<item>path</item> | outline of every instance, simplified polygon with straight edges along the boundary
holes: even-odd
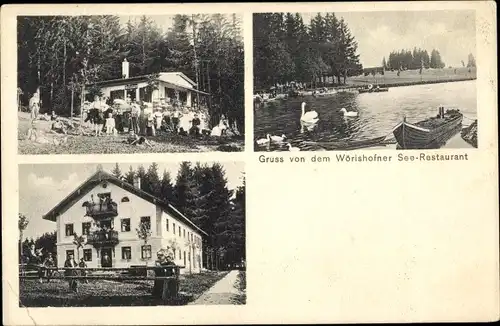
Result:
[[[235,296],[239,294],[239,290],[235,287],[238,277],[239,272],[236,270],[231,270],[225,277],[220,280],[208,290],[204,293],[196,300],[188,304],[195,305],[215,305],[234,304],[231,299]]]

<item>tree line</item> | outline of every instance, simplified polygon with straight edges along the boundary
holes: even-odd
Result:
[[[180,166],[176,179],[172,180],[170,173],[165,170],[160,176],[157,163],[152,163],[147,169],[141,165],[135,170],[130,167],[128,171],[123,174],[117,163],[112,171],[113,175],[133,185],[134,177],[140,177],[141,189],[157,197],[170,203],[186,216],[201,229],[208,233],[208,237],[204,238],[203,257],[205,265],[214,268],[221,266],[241,263],[245,258],[245,182],[233,191],[228,188],[224,167],[217,163],[210,165],[197,163],[183,162]],[[31,243],[35,243],[36,248],[43,248],[46,253],[56,253],[56,232],[43,234],[37,239],[25,239],[20,248],[20,253],[25,252]],[[20,239],[29,222],[26,216],[19,214],[19,223]]]
[[[222,265],[240,263],[245,257],[245,182],[235,190],[228,189],[224,167],[218,163],[210,165],[197,163],[193,165],[189,162],[182,162],[174,182],[169,172],[165,170],[160,176],[157,163],[152,163],[147,169],[141,165],[134,171],[131,166],[128,171],[123,174],[118,165],[113,169],[112,174],[133,184],[134,177],[139,177],[141,189],[172,204],[177,209],[193,221],[196,225],[209,234],[204,240],[204,262],[212,267]]]
[[[69,115],[71,91],[73,88],[77,104],[81,103],[84,84],[92,85],[97,81],[122,78],[121,63],[126,58],[129,62],[130,76],[145,75],[171,71],[180,71],[198,83],[200,89],[211,93],[210,113],[213,121],[218,121],[220,115],[225,114],[231,122],[238,125],[239,130],[243,130],[244,118],[243,97],[244,63],[241,21],[236,15],[207,14],[199,15],[174,15],[172,27],[167,31],[162,30],[150,17],[142,16],[137,22],[129,20],[123,27],[118,16],[24,16],[18,18],[18,84],[21,102],[26,104],[33,93],[40,87],[43,109],[55,110],[58,114]]]
[[[415,47],[412,52],[412,50],[393,51],[388,55],[388,60],[384,57],[382,61],[382,65],[385,69],[398,70],[414,70],[423,68],[427,69],[430,68],[434,68],[436,69],[445,67],[445,64],[442,59],[439,51],[435,49],[432,50],[430,56],[427,50],[420,49]]]
[[[343,18],[338,19],[334,13],[323,15],[319,13],[311,20],[310,24],[304,23],[301,13],[265,13],[253,15],[254,69],[254,84],[257,89],[294,81],[314,84],[318,81],[325,83],[328,77],[336,78],[338,84],[345,83],[347,77],[362,74],[362,69],[357,52],[357,44]]]

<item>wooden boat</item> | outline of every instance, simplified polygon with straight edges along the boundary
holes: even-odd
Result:
[[[386,138],[386,136],[382,136],[376,138],[364,140],[352,140],[354,141],[347,140],[343,140],[328,142],[321,142],[305,141],[304,144],[312,145],[316,145],[324,148],[328,150],[350,150],[363,148],[370,147],[378,145],[385,145],[384,141]]]
[[[322,92],[313,93],[313,96],[318,97],[323,97],[335,95],[337,92],[337,91],[333,89],[331,90],[330,90]]]
[[[406,118],[392,130],[400,148],[405,149],[424,149],[429,148],[437,141],[442,138],[451,131],[457,128],[462,123],[463,117],[462,113],[458,110],[448,110],[444,113],[444,108],[440,108],[440,113],[436,117],[432,117],[413,124],[407,122]]]

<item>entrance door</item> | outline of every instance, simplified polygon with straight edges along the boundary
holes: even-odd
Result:
[[[101,266],[104,267],[112,267],[112,255],[111,257],[112,252],[111,248],[102,248],[101,251]]]

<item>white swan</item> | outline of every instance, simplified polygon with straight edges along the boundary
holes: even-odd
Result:
[[[339,111],[341,112],[345,115],[343,116],[352,117],[356,117],[358,116],[358,112],[352,111],[348,111],[344,108],[343,108]]]
[[[270,136],[270,139],[275,142],[282,142],[287,138],[283,133],[282,136]]]
[[[269,133],[268,135],[267,133],[266,138],[259,139],[255,142],[259,145],[264,145],[270,142],[270,138],[271,140]]]
[[[296,147],[294,147],[289,143],[287,143],[288,150],[293,152],[300,151],[300,148]]]
[[[319,120],[318,115],[319,114],[315,111],[311,111],[305,112],[305,108],[306,104],[304,101],[301,106],[302,113],[301,118],[300,120],[304,122],[311,123],[315,123]]]

